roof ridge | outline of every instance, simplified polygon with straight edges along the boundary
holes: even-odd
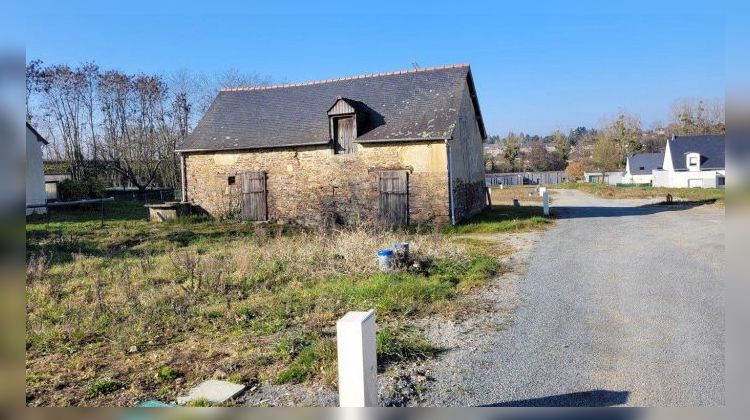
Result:
[[[314,85],[349,80],[405,74],[459,68],[470,67],[470,64],[453,64],[451,65],[437,66],[396,71],[365,74],[340,78],[328,79],[296,83],[261,86],[255,86],[228,88],[221,88],[219,92],[234,92],[251,91],[304,86]]]

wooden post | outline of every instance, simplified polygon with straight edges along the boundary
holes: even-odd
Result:
[[[337,343],[338,365],[339,399],[339,407],[374,407],[378,405],[377,386],[377,366],[375,332],[376,334],[375,313],[373,309],[366,312],[349,312],[337,322]]]
[[[543,210],[544,216],[549,216],[549,198],[548,193],[545,188],[545,190],[543,193]]]

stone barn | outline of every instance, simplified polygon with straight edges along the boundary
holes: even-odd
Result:
[[[379,220],[385,224],[403,224],[433,221],[454,223],[480,212],[486,205],[483,157],[483,144],[486,134],[469,65],[453,65],[294,84],[228,89],[221,90],[195,129],[179,148],[182,174],[183,200],[219,217],[240,217],[246,220],[290,222],[312,225],[334,221],[338,223]]]

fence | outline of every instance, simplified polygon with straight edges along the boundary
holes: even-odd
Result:
[[[175,190],[171,188],[160,188],[148,189],[142,192],[135,189],[107,188],[105,195],[113,197],[117,200],[137,200],[146,203],[162,203],[166,201],[174,201],[176,196],[180,195],[182,194],[176,194]]]
[[[547,171],[543,172],[522,172],[485,174],[486,186],[509,185],[553,185],[567,182],[567,178],[564,171]]]

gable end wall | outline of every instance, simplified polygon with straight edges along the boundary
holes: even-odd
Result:
[[[479,213],[486,207],[485,176],[483,158],[483,141],[479,125],[477,121],[468,83],[464,83],[459,114],[459,118],[454,129],[453,138],[450,143],[451,151],[451,177],[453,189],[455,220],[459,221]]]

